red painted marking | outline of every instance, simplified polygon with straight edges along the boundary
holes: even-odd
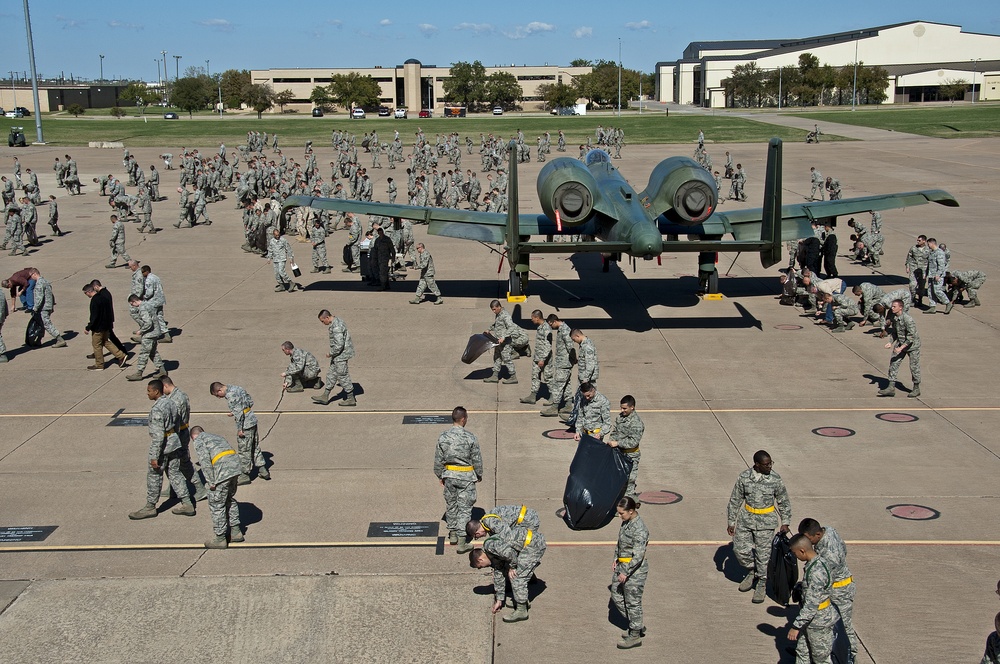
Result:
[[[825,437],[848,437],[854,435],[855,431],[846,428],[838,427],[822,427],[811,430],[814,434]]]
[[[904,504],[900,505],[893,505],[886,508],[889,513],[894,517],[907,520],[930,520],[938,518],[941,514],[937,510],[924,506],[912,504]]]
[[[876,414],[876,418],[883,421],[895,423],[907,423],[916,421],[920,418],[914,415],[906,413],[899,413],[892,412],[888,413],[882,413]]]
[[[638,497],[641,503],[663,505],[668,505],[680,502],[683,498],[679,493],[666,490],[655,490],[657,491],[641,492]]]
[[[560,440],[573,439],[575,434],[568,431],[564,429],[557,429],[543,432],[543,436],[552,439],[556,440]]]
[[[557,229],[560,233],[562,231],[561,218],[560,212],[557,208],[555,211],[555,219],[557,227]]]

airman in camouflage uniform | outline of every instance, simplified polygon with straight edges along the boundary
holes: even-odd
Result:
[[[432,255],[425,248],[424,243],[418,243],[416,248],[417,254],[415,265],[420,271],[420,276],[414,298],[409,301],[412,304],[418,304],[422,301],[423,293],[428,291],[435,296],[434,304],[437,305],[444,303],[440,290],[435,281],[435,269]]]
[[[837,608],[844,625],[844,629],[850,644],[850,662],[856,661],[859,643],[853,625],[853,604],[856,593],[856,585],[846,560],[847,551],[845,543],[834,528],[829,526],[823,527],[815,519],[804,519],[799,525],[798,530],[801,535],[805,535],[821,559],[826,563],[831,575],[831,601]]]
[[[163,383],[158,380],[150,380],[147,386],[147,397],[154,402],[148,420],[148,430],[150,441],[147,469],[147,501],[144,507],[128,515],[131,520],[140,520],[157,516],[156,504],[160,496],[162,481],[161,473],[165,473],[180,503],[171,512],[178,515],[195,516],[195,509],[181,467],[180,439],[176,431],[182,423],[175,404],[163,392]]]
[[[111,257],[106,267],[114,269],[117,265],[117,260],[120,256],[126,264],[131,259],[125,247],[125,225],[117,215],[111,215],[110,219],[112,223],[112,231],[109,243],[111,250]]]
[[[61,334],[51,321],[51,315],[54,310],[55,302],[53,290],[50,282],[46,279],[36,269],[31,272],[31,278],[36,280],[34,291],[34,304],[33,311],[39,314],[45,329],[56,341],[52,348],[67,347],[67,345]]]
[[[178,428],[178,435],[181,441],[180,450],[182,454],[180,461],[181,473],[195,487],[194,502],[198,502],[207,498],[207,493],[201,477],[191,460],[190,449],[191,436],[190,429],[190,402],[188,396],[179,388],[175,385],[170,377],[164,377],[160,379],[164,386],[164,393],[176,405],[181,423]]]
[[[492,300],[489,306],[495,315],[495,320],[485,333],[494,335],[499,344],[494,350],[494,363],[492,375],[482,380],[488,383],[495,383],[500,381],[499,376],[502,367],[507,367],[508,377],[502,381],[508,384],[517,384],[516,369],[514,361],[519,354],[526,354],[529,344],[527,335],[522,328],[514,323],[509,313],[503,309],[498,300]]]
[[[858,315],[859,311],[857,303],[851,298],[845,294],[839,293],[830,294],[826,292],[823,299],[828,303],[832,303],[833,307],[834,327],[831,331],[833,333],[841,333],[853,329],[855,325],[854,321],[850,320],[850,316]]]
[[[640,449],[640,442],[644,432],[644,423],[635,411],[635,398],[631,395],[625,395],[620,402],[621,411],[615,418],[612,432],[608,434],[607,444],[612,447],[616,447],[632,461],[632,467],[628,480],[625,496],[633,497],[637,495],[636,486],[637,472],[641,456]]]
[[[868,322],[875,322],[880,318],[874,311],[875,305],[881,303],[886,294],[876,285],[870,282],[863,282],[854,286],[852,291],[855,296],[860,296],[861,324],[863,326]]]
[[[316,217],[309,232],[309,237],[312,247],[312,259],[313,265],[312,272],[317,273],[321,272],[329,274],[331,270],[328,260],[326,248],[326,241],[327,233],[324,227],[322,218]]]
[[[500,505],[492,507],[480,520],[470,519],[466,525],[466,533],[470,541],[488,536],[510,537],[511,529],[519,527],[527,528],[537,531],[540,526],[539,516],[536,510],[529,508],[525,505]]]
[[[238,442],[238,452],[241,463],[241,473],[238,478],[238,484],[245,485],[251,483],[250,472],[256,466],[258,478],[266,480],[271,479],[258,439],[258,421],[253,410],[253,400],[244,388],[234,385],[226,385],[219,382],[213,382],[210,387],[210,394],[226,401],[237,430]]]
[[[143,302],[139,296],[132,294],[128,299],[130,306],[130,315],[139,327],[137,334],[141,344],[135,372],[126,376],[127,381],[141,381],[147,364],[151,357],[157,371],[153,377],[158,378],[168,375],[158,349],[158,340],[161,335],[161,330],[156,315],[155,304],[149,301]]]
[[[645,631],[643,620],[642,597],[648,573],[648,562],[645,558],[646,549],[649,538],[648,530],[638,513],[639,504],[629,497],[620,500],[616,508],[618,516],[622,519],[616,548],[614,568],[611,584],[611,599],[619,613],[628,620],[628,631],[622,634],[623,640],[616,645],[620,649],[627,649],[640,646],[642,637]]]
[[[551,397],[552,390],[549,386],[552,380],[552,341],[553,331],[546,321],[540,310],[534,310],[531,315],[531,322],[537,326],[534,348],[530,394],[520,399],[521,403],[533,404],[537,402],[537,395],[544,380]]]
[[[567,403],[569,384],[572,374],[572,363],[570,355],[572,344],[569,326],[558,318],[555,314],[550,314],[546,319],[553,332],[553,360],[554,368],[553,379],[549,382],[550,392],[550,400],[540,414],[547,417],[554,417],[558,415],[570,416],[571,408],[562,409],[565,403],[568,407]]]
[[[831,664],[831,654],[833,642],[833,628],[837,620],[837,613],[833,608],[831,599],[832,575],[829,566],[816,551],[804,535],[797,535],[790,543],[791,549],[798,560],[806,563],[802,583],[803,604],[788,633],[788,640],[797,641],[796,650],[796,664]]]
[[[241,532],[238,504],[235,499],[240,471],[240,463],[236,454],[226,439],[221,436],[206,432],[199,426],[191,428],[191,436],[198,459],[205,475],[208,488],[208,503],[215,538],[205,543],[206,548],[227,548],[229,542],[243,542],[245,538]]]
[[[510,580],[515,607],[513,612],[503,617],[504,622],[512,623],[528,619],[528,584],[546,549],[545,538],[537,531],[529,528],[517,527],[511,529],[507,537],[493,536],[486,539],[481,549],[474,549],[469,553],[471,567],[481,569],[489,566],[493,568],[494,593],[495,599],[492,609],[493,613],[499,612],[503,607],[506,597],[506,580]]]
[[[930,252],[926,245],[926,235],[920,235],[917,239],[915,245],[909,249],[905,262],[906,271],[909,276],[909,286],[913,303],[918,305],[922,304],[922,299],[926,289],[926,276],[928,264],[928,257]]]
[[[468,414],[464,407],[456,407],[452,413],[452,427],[440,435],[436,446],[433,470],[444,489],[444,497],[446,508],[446,522],[449,532],[449,543],[458,544],[457,553],[462,553],[471,550],[472,546],[466,541],[465,532],[477,497],[476,483],[482,480],[483,466],[480,447],[476,436],[466,429]]]
[[[564,421],[571,426],[575,425],[582,401],[582,384],[587,383],[596,384],[599,374],[599,364],[595,346],[591,340],[583,334],[582,330],[575,329],[570,332],[571,340],[579,345],[577,372],[580,387],[575,394],[572,413]]]
[[[344,268],[342,272],[352,272],[356,269],[360,269],[361,230],[361,225],[354,217],[352,213],[347,213],[344,218],[345,226],[349,234],[347,244],[350,248],[352,259],[351,265]]]
[[[947,270],[947,259],[945,253],[939,246],[935,238],[928,238],[927,245],[929,250],[927,266],[927,285],[930,307],[924,313],[929,314],[936,313],[936,303],[946,304],[945,314],[949,314],[953,306],[944,289],[944,281]]]
[[[141,268],[144,282],[142,299],[150,302],[155,306],[156,316],[160,326],[161,333],[160,342],[165,343],[172,343],[172,338],[170,334],[170,330],[164,318],[164,311],[166,300],[165,295],[160,278],[151,272],[151,268],[147,265]]]
[[[275,292],[295,292],[297,284],[288,277],[286,270],[286,261],[295,259],[291,247],[278,228],[273,228],[272,236],[268,241],[268,250],[267,257],[272,263],[276,281]]]
[[[909,366],[913,383],[913,388],[907,396],[913,398],[920,395],[921,374],[919,365],[920,353],[920,340],[913,318],[903,310],[903,303],[899,300],[894,300],[891,305],[892,318],[886,321],[893,339],[884,346],[893,350],[890,361],[887,386],[877,392],[877,396],[895,396],[895,387],[896,377],[904,357],[909,357]]]
[[[954,301],[961,297],[963,289],[968,294],[969,300],[964,306],[964,308],[969,308],[981,306],[978,296],[978,289],[982,287],[985,281],[986,277],[985,273],[976,270],[960,271],[957,270],[950,273],[947,283],[952,292],[949,296],[952,301]]]
[[[295,348],[291,341],[285,341],[281,347],[285,355],[289,357],[289,364],[284,373],[280,374],[283,378],[283,390],[292,393],[302,392],[306,386],[317,390],[323,387],[323,381],[319,378],[320,368],[317,360],[313,354],[301,348]]]
[[[579,409],[576,429],[575,440],[579,441],[584,433],[600,440],[604,438],[610,430],[612,422],[610,414],[610,402],[605,396],[598,392],[595,386],[589,382],[581,385],[580,390],[581,398],[579,404]]]
[[[738,587],[741,592],[748,592],[758,580],[752,601],[761,604],[766,596],[766,586],[767,570],[771,552],[771,539],[780,522],[780,532],[788,532],[791,515],[790,499],[780,475],[771,471],[773,464],[770,456],[764,449],[754,453],[754,467],[741,472],[734,486],[728,506],[728,534],[733,537],[733,549],[737,561],[750,571]]]
[[[819,192],[819,200],[825,200],[825,181],[821,173],[813,167],[811,167],[810,172],[812,189],[809,197],[807,200],[811,201],[816,200],[816,193]]]
[[[343,320],[334,316],[326,309],[319,311],[318,317],[321,323],[329,327],[328,331],[330,351],[327,355],[330,360],[330,366],[327,374],[324,392],[320,397],[312,397],[313,401],[324,406],[330,403],[332,390],[339,386],[344,390],[344,396],[338,405],[343,406],[356,406],[353,383],[349,373],[348,361],[355,356],[355,351],[350,334]]]
[[[4,363],[8,362],[8,358],[6,354],[6,347],[2,335],[2,327],[9,314],[9,309],[6,298],[0,293],[0,363]]]

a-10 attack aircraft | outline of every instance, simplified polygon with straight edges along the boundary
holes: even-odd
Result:
[[[611,162],[604,150],[592,149],[583,162],[566,156],[549,161],[538,174],[537,189],[543,215],[521,215],[518,210],[516,149],[510,148],[507,214],[300,196],[288,196],[282,208],[282,220],[295,206],[408,219],[428,223],[428,233],[503,246],[510,267],[508,300],[521,301],[527,288],[531,254],[571,254],[581,252],[600,252],[607,260],[620,260],[622,254],[650,261],[665,252],[698,252],[700,292],[718,293],[717,256],[720,251],[757,251],[765,268],[781,260],[783,242],[813,235],[812,222],[834,220],[839,216],[912,206],[932,202],[955,208],[959,202],[944,190],[928,190],[781,206],[782,142],[776,137],[769,141],[762,208],[717,212],[718,193],[712,176],[693,159],[673,156],[654,167],[645,190],[637,194]],[[582,236],[598,241],[552,242],[555,235]],[[548,240],[531,240],[535,236],[550,236]]]

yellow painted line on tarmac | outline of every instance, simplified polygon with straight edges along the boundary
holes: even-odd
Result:
[[[642,413],[695,413],[708,414],[731,413],[812,413],[835,412],[896,412],[888,403],[886,407],[872,408],[744,408],[721,409],[709,408],[681,409],[643,409]],[[413,415],[450,415],[451,410],[427,410],[370,411],[359,410],[347,411],[290,411],[254,410],[256,415],[315,416]],[[148,416],[148,412],[135,412],[133,413],[48,413],[0,413],[0,418],[55,418],[64,417],[109,419]],[[904,407],[896,410],[908,412],[991,412],[1000,411],[1000,406],[992,407],[925,407]],[[471,414],[503,415],[539,413],[538,408],[528,410],[468,410]],[[228,414],[222,411],[194,411],[191,416],[220,416]]]
[[[437,545],[437,538],[409,538],[405,540],[392,540],[384,542],[365,541],[347,542],[281,542],[259,543],[247,542],[230,544],[230,549],[264,549],[356,548],[423,547],[433,547]],[[194,543],[164,543],[158,544],[52,545],[1,546],[0,553],[51,552],[147,551],[152,550],[203,550],[205,545]],[[1000,546],[1000,540],[847,540],[846,544],[862,546]],[[721,546],[729,544],[731,540],[701,540],[669,541],[648,541],[647,546],[671,546],[676,547]],[[547,541],[547,547],[614,547],[618,542],[609,540],[605,541]]]

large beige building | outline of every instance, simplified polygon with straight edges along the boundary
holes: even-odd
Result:
[[[421,109],[441,109],[444,104],[444,81],[450,77],[450,68],[423,64],[414,58],[394,67],[352,68],[306,68],[251,70],[252,83],[271,85],[275,92],[291,89],[295,100],[286,107],[306,112],[312,107],[309,97],[315,87],[329,85],[332,75],[354,73],[370,76],[381,86],[381,103],[390,107],[404,107],[415,113]],[[515,76],[522,89],[521,104],[527,110],[538,110],[543,106],[537,88],[543,84],[572,83],[575,77],[592,71],[592,67],[546,66],[485,67],[487,77],[495,72],[507,72]]]
[[[1000,36],[963,32],[960,26],[922,21],[902,23],[801,39],[691,42],[680,60],[656,64],[656,98],[661,101],[723,108],[727,101],[722,81],[729,77],[736,66],[754,62],[764,71],[797,65],[800,54],[810,53],[818,58],[821,64],[839,67],[859,62],[884,67],[888,73],[887,103],[919,102],[938,99],[937,88],[947,82],[965,80],[970,86],[967,100],[1000,100]]]

